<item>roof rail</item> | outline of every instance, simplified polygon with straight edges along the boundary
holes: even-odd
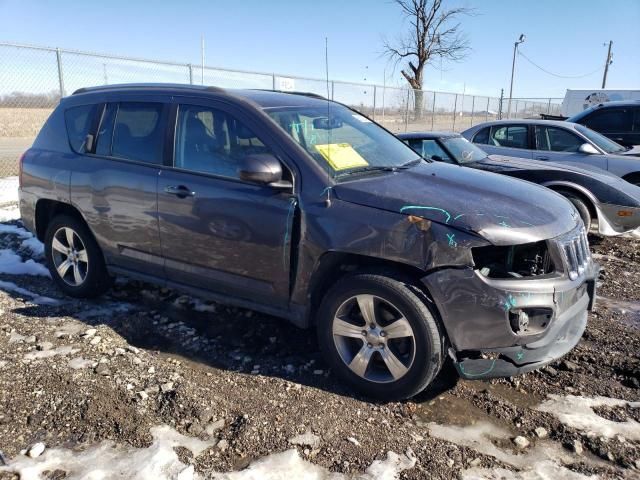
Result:
[[[314,93],[311,92],[293,91],[276,90],[270,89],[252,89],[250,90],[256,91],[260,91],[289,94],[304,96],[314,98],[325,100],[327,100],[327,98],[321,95]]]
[[[83,87],[74,91],[72,95],[80,94],[90,92],[108,91],[112,90],[127,89],[141,89],[158,88],[173,89],[196,90],[204,90],[212,92],[224,92],[225,90],[219,87],[185,84],[161,83],[132,83],[128,84],[116,84],[87,87]]]

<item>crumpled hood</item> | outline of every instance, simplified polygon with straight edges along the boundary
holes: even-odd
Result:
[[[528,182],[460,166],[437,163],[422,163],[405,171],[363,177],[335,185],[333,189],[337,197],[341,200],[374,208],[422,217],[426,219],[480,235],[495,245],[511,245],[539,241],[555,237],[575,228],[579,217],[569,202],[555,192]]]

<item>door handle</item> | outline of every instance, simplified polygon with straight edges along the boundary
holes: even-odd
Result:
[[[536,156],[535,158],[539,160],[549,160],[549,157],[547,156]]]
[[[193,197],[197,194],[182,184],[178,186],[165,186],[164,191],[168,194],[174,195],[180,198]]]

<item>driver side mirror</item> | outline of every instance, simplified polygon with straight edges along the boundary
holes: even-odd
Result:
[[[599,153],[594,146],[588,143],[584,143],[579,147],[578,151],[581,153],[586,154],[597,154]]]
[[[240,165],[238,171],[240,180],[284,189],[292,187],[291,182],[282,180],[283,173],[280,161],[273,154],[252,154],[245,157],[240,161]]]

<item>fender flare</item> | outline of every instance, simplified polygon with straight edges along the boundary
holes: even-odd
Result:
[[[555,187],[563,188],[573,190],[582,195],[590,202],[594,212],[599,213],[599,203],[600,203],[591,191],[581,185],[576,184],[572,182],[559,180],[553,180],[555,181],[544,182],[539,185],[555,190],[554,186]]]

